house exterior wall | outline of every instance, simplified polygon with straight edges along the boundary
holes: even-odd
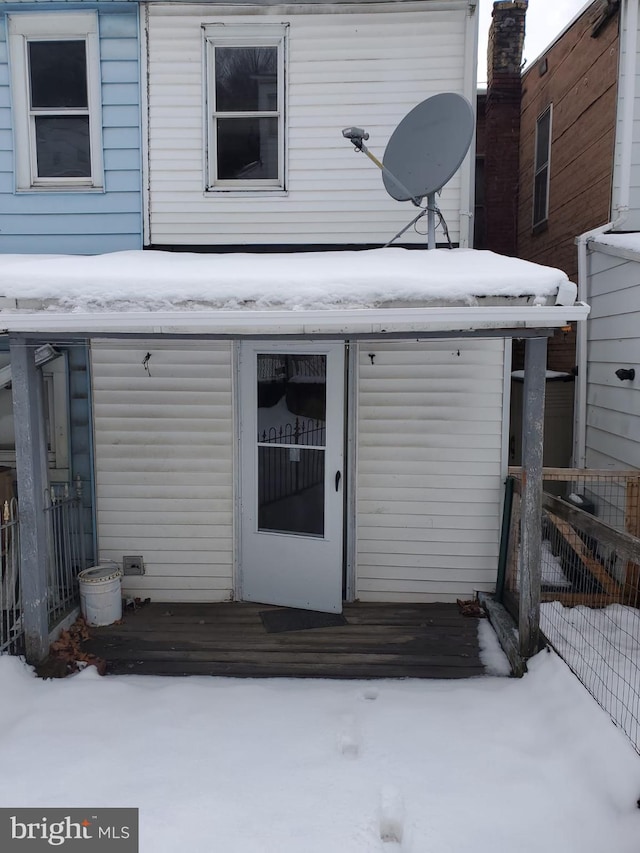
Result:
[[[496,581],[503,477],[503,401],[505,341],[468,339],[416,343],[370,342],[360,346],[358,388],[357,531],[357,598],[367,601],[449,601],[472,597],[476,590],[494,590]]]
[[[395,3],[381,8],[376,4],[280,6],[271,14],[269,4],[246,7],[242,15],[223,14],[211,6],[148,4],[149,108],[149,241],[152,245],[201,246],[276,244],[309,245],[384,244],[413,217],[411,205],[398,203],[385,194],[379,170],[342,137],[341,128],[358,124],[370,132],[369,148],[380,157],[395,126],[414,105],[438,92],[454,91],[473,99],[475,22],[466,3]],[[287,176],[285,192],[205,192],[203,23],[248,21],[257,24],[289,22],[286,88],[286,142]],[[453,241],[468,242],[468,217],[460,237],[460,210],[469,211],[470,195],[468,184],[472,169],[467,165],[448,184],[439,200]],[[425,237],[410,230],[402,241],[424,245]]]
[[[30,3],[5,3],[0,13],[0,251],[10,253],[55,253],[88,254],[128,249],[139,249],[142,245],[142,203],[138,12],[138,3],[129,2],[117,3],[108,1],[103,3],[76,3],[70,9],[98,9],[100,48],[104,191],[16,191],[11,81],[7,39],[7,20],[10,13],[48,12],[62,16],[66,14],[64,6],[48,2]]]
[[[605,253],[594,247],[589,254],[588,300],[591,310],[587,327],[587,365],[586,466],[596,468],[640,468],[640,259],[634,260]],[[636,367],[636,380],[621,382],[614,374],[619,367],[625,368]]]
[[[144,556],[146,575],[124,577],[123,589],[126,595],[148,597],[163,601],[218,601],[231,598],[233,587],[233,446],[232,353],[230,343],[199,344],[140,341],[134,343],[94,342],[91,349],[95,439],[95,466],[99,559],[121,561],[124,554]],[[151,355],[147,372],[142,363],[148,351]]]
[[[377,342],[359,346],[356,481],[356,598],[369,601],[450,601],[494,588],[497,570],[504,455],[503,436],[504,341],[466,339],[461,341]],[[235,439],[231,343],[145,342],[130,343],[98,341],[91,348],[95,438],[95,464],[99,559],[121,561],[124,554],[143,555],[147,575],[124,577],[124,592],[129,595],[168,601],[219,601],[234,596],[234,500],[233,467]],[[151,352],[147,372],[142,360]]]

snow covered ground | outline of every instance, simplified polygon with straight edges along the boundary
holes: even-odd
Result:
[[[523,680],[489,677],[460,681],[390,681],[238,680],[217,678],[99,677],[93,668],[61,681],[40,681],[16,658],[0,657],[0,806],[140,807],[141,853],[374,853],[446,853],[512,851],[519,853],[638,853],[640,834],[640,757],[554,653],[540,653]]]

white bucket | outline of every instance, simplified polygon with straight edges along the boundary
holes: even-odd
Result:
[[[122,570],[114,563],[105,563],[85,569],[78,574],[81,610],[83,616],[88,625],[97,627],[110,625],[122,618],[122,599],[121,588]]]

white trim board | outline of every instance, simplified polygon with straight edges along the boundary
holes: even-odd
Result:
[[[366,334],[387,335],[407,333],[489,330],[559,328],[572,322],[586,320],[590,309],[585,303],[578,303],[572,306],[508,306],[436,308],[423,307],[376,309],[314,310],[287,311],[283,310],[221,310],[145,312],[63,313],[28,313],[16,312],[0,314],[0,331],[30,333],[76,332],[91,335],[110,333],[164,335],[178,334],[201,335],[304,335],[333,334],[337,335]]]

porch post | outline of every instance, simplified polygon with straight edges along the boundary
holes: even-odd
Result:
[[[40,380],[35,361],[35,346],[13,334],[10,339],[13,408],[15,428],[16,462],[20,527],[20,577],[26,660],[34,665],[43,660],[48,652],[48,621],[47,540],[44,510],[44,494],[47,483],[45,429]]]
[[[547,341],[546,337],[526,339],[523,413],[522,418],[522,449],[521,541],[520,556],[519,612],[520,653],[526,659],[532,656],[537,650],[539,630],[541,590],[542,512],[543,440]]]

